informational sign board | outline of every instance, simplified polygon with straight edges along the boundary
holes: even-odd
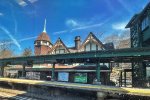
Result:
[[[149,79],[150,79],[150,67],[146,67],[146,78]]]
[[[66,81],[67,82],[69,78],[69,73],[65,72],[59,72],[58,75],[58,81]]]
[[[74,82],[83,83],[87,83],[87,73],[76,73],[74,78]]]
[[[31,79],[40,80],[40,72],[26,72],[26,77],[27,79]]]

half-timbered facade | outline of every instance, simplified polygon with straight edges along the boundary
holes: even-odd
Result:
[[[75,46],[73,47],[67,47],[61,39],[59,37],[55,44],[52,44],[49,38],[49,37],[46,32],[42,32],[39,37],[35,40],[35,55],[42,55],[55,54],[70,53],[81,52],[94,51],[101,50],[110,49],[114,49],[114,47],[112,43],[103,44],[91,31],[89,34],[83,42],[82,44],[81,42],[81,38],[80,36],[76,36],[74,42],[75,42]],[[43,37],[45,37],[45,41],[44,39]]]
[[[56,54],[69,53],[70,52],[66,46],[59,37],[58,39],[54,45],[48,53],[49,54]]]

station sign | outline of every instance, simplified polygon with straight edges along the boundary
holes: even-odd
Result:
[[[65,72],[59,72],[58,75],[58,81],[64,81],[68,82],[69,78],[69,73]]]
[[[87,73],[75,73],[74,80],[74,82],[81,83],[87,83]]]

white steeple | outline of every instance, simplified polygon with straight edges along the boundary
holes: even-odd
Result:
[[[43,32],[46,32],[46,19],[45,19]]]

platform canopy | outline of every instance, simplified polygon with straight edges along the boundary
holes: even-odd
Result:
[[[26,63],[27,64],[36,64],[53,63],[67,63],[65,64],[74,63],[95,63],[99,62],[103,63],[118,62],[122,62],[126,63],[133,62],[149,62],[150,60],[150,47],[148,48],[134,48],[122,49],[108,50],[92,51],[88,52],[70,53],[63,54],[47,55],[34,56],[22,57],[18,57],[8,58],[0,59],[0,64],[10,64],[8,65],[22,64]]]

